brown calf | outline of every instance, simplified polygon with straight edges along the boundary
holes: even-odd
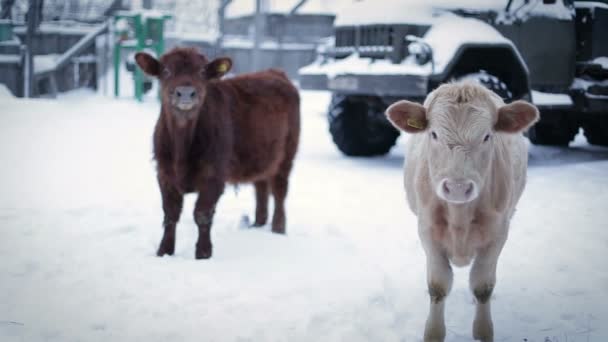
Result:
[[[225,189],[225,183],[254,183],[256,194],[256,216],[254,226],[262,226],[267,222],[269,189],[276,200],[271,230],[276,233],[285,233],[286,221],[284,203],[288,188],[288,180],[298,145],[300,128],[299,93],[282,71],[268,70],[220,80],[233,64],[229,58],[219,58],[209,62],[205,56],[190,48],[175,48],[157,60],[146,53],[137,53],[136,58],[137,64],[148,74],[159,78],[161,86],[162,106],[154,134],[154,156],[157,162],[157,173],[164,211],[164,233],[157,255],[174,254],[176,225],[181,213],[184,193],[199,192],[194,211],[194,218],[200,232],[195,253],[197,259],[210,258],[212,254],[210,232],[216,204]]]

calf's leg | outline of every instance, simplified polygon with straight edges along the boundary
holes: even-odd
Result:
[[[281,234],[285,234],[286,228],[285,200],[288,192],[288,181],[298,144],[299,131],[288,138],[284,159],[279,168],[278,172],[271,180],[271,186],[274,199],[274,209],[272,225],[272,232]]]
[[[199,230],[199,237],[196,245],[195,256],[196,259],[209,259],[212,255],[212,245],[210,236],[210,232],[217,202],[224,191],[225,183],[218,180],[211,180],[203,183],[202,190],[199,195],[195,205],[194,218]]]
[[[285,200],[288,192],[288,181],[291,171],[298,146],[299,140],[299,108],[296,108],[295,113],[291,116],[290,131],[285,144],[285,151],[284,158],[279,168],[278,173],[271,178],[271,186],[274,199],[274,210],[272,224],[272,232],[281,234],[285,234],[286,228]]]
[[[163,224],[164,230],[163,236],[157,251],[157,256],[174,255],[175,245],[176,226],[181,214],[183,202],[183,195],[173,186],[166,181],[160,176],[158,180],[161,193],[164,216]]]
[[[272,222],[272,232],[274,233],[285,234],[286,228],[285,200],[287,194],[288,188],[288,176],[280,173],[272,179],[272,189],[274,200],[274,210]]]
[[[430,299],[430,305],[429,312],[425,326],[424,341],[429,342],[444,341],[446,334],[445,322],[444,317],[445,300],[451,290],[453,279],[453,272],[448,259],[441,249],[431,241],[424,245],[427,258],[427,282]]]
[[[493,341],[494,334],[491,313],[490,299],[496,282],[496,271],[497,261],[505,241],[506,237],[479,251],[473,263],[470,273],[470,287],[476,299],[476,311],[473,326],[473,339],[488,342]]]
[[[268,190],[269,183],[267,180],[263,180],[254,183],[256,195],[256,204],[255,223],[252,225],[255,227],[259,227],[265,225],[267,221],[268,217],[268,206],[269,188]]]

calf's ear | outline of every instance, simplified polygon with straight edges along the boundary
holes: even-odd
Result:
[[[136,62],[141,69],[147,74],[151,76],[159,76],[160,72],[160,62],[155,58],[149,54],[144,52],[138,52],[135,56]]]
[[[227,57],[221,57],[216,59],[215,59],[209,63],[206,67],[206,72],[207,78],[211,79],[216,78],[220,78],[230,71],[232,64],[232,60]]]
[[[516,133],[524,131],[538,121],[539,117],[538,109],[533,105],[524,101],[516,101],[498,108],[498,118],[494,128],[497,131],[509,133]]]
[[[411,133],[416,133],[424,131],[428,124],[426,116],[426,109],[420,104],[404,100],[402,100],[391,105],[386,111],[386,115],[390,122],[398,129]]]

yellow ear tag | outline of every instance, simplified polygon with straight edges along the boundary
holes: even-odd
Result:
[[[407,125],[414,128],[419,129],[421,130],[425,128],[425,126],[426,126],[424,122],[418,119],[414,118],[408,118],[406,122]]]
[[[228,66],[227,63],[220,63],[217,67],[217,72],[224,73],[228,70]]]

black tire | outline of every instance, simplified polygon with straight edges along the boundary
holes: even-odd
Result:
[[[584,134],[589,144],[596,145],[604,146],[608,146],[608,117],[597,117],[599,118],[590,119],[586,120],[582,125]],[[608,116],[607,114],[603,116]]]
[[[332,136],[334,142],[340,151],[349,156],[370,156],[383,155],[389,152],[391,148],[395,143],[400,133],[388,121],[384,115],[385,106],[380,99],[369,97],[357,97],[334,94],[328,110],[329,130]]]
[[[541,115],[541,121],[530,128],[527,134],[532,143],[538,145],[567,146],[574,138],[578,132],[578,125],[567,118],[567,113],[544,113],[547,117],[551,117],[552,122],[544,122]],[[512,93],[506,85],[497,77],[482,71],[478,73],[464,75],[459,79],[472,79],[480,83],[494,92],[503,99],[506,104],[514,100]]]
[[[578,124],[574,121],[569,119],[567,113],[556,113],[545,110],[541,112],[541,120],[528,130],[528,136],[531,142],[536,145],[567,146],[574,138],[578,132]],[[553,119],[551,121],[543,120],[543,116]]]
[[[472,80],[477,82],[481,84],[485,87],[492,91],[502,98],[505,103],[513,102],[513,95],[506,83],[501,80],[497,77],[493,75],[489,74],[484,71],[479,72],[470,74],[466,74],[458,78],[458,80]]]

